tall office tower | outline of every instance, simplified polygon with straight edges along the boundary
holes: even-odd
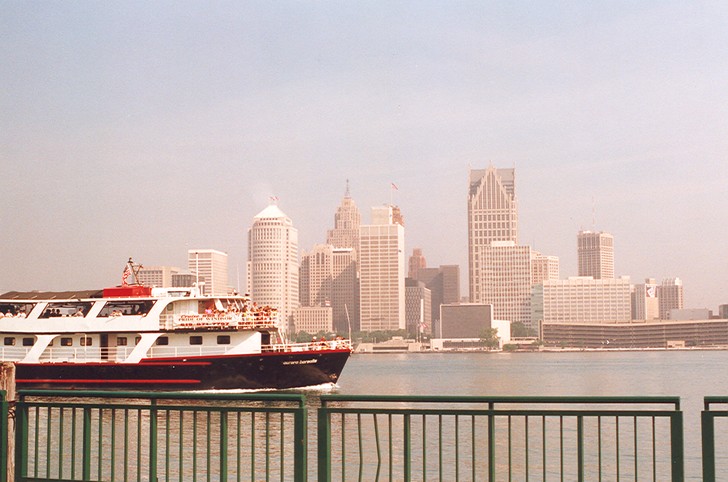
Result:
[[[440,306],[443,304],[455,304],[460,302],[460,271],[458,265],[442,265],[437,268],[422,268],[418,270],[418,280],[424,282],[426,287],[431,291],[431,313],[430,315],[433,325],[440,321]]]
[[[252,300],[259,305],[268,305],[278,309],[281,319],[291,324],[293,311],[299,306],[298,233],[291,220],[276,204],[271,204],[255,216],[248,235],[247,288]]]
[[[331,301],[334,330],[338,333],[345,334],[355,331],[359,331],[359,283],[355,250],[351,248],[334,248],[332,254],[332,276]]]
[[[559,280],[559,258],[556,256],[549,256],[533,251],[532,270],[532,284],[539,284],[547,280]]]
[[[546,281],[533,287],[532,315],[534,328],[538,328],[538,322],[549,323],[625,323],[630,321],[631,310],[629,278],[625,277],[616,279],[594,279],[590,277],[571,277],[567,280],[552,280]]]
[[[329,306],[331,302],[332,298],[333,260],[333,246],[326,244],[321,245],[317,245],[309,252],[305,251],[302,253],[299,271],[299,297],[301,306],[305,307],[320,306]]]
[[[409,264],[408,277],[414,279],[418,279],[418,271],[421,269],[426,268],[426,260],[423,254],[421,248],[414,248],[412,254],[409,259]]]
[[[359,230],[361,223],[361,217],[358,209],[350,195],[349,185],[347,180],[346,192],[343,199],[335,214],[334,224],[334,228],[327,231],[327,239],[326,243],[338,248],[343,248],[358,249],[359,241]]]
[[[684,303],[683,284],[681,278],[670,278],[668,279],[664,279],[658,287],[659,311],[659,317],[663,320],[670,319],[670,310],[675,309],[684,309]]]
[[[515,192],[515,169],[497,169],[491,166],[486,169],[469,171],[468,218],[469,278],[470,302],[476,302],[482,298],[482,281],[478,275],[484,269],[481,249],[489,247],[493,241],[510,241],[517,245],[517,227],[518,223],[517,202]]]
[[[578,266],[578,276],[590,276],[596,279],[605,279],[614,278],[614,240],[611,234],[605,232],[579,231],[577,238]]]
[[[647,278],[643,284],[637,284],[633,286],[632,293],[632,305],[631,316],[632,320],[650,320],[659,319],[659,303],[657,285],[654,278]]]
[[[480,288],[476,293],[477,297],[471,302],[481,304],[492,304],[494,308],[494,319],[523,323],[526,327],[536,329],[536,326],[531,326],[532,251],[529,246],[519,246],[511,241],[493,241],[491,245],[480,249],[481,262],[480,267],[476,274],[480,284]]]
[[[212,249],[190,249],[188,252],[188,270],[196,276],[196,281],[204,294],[214,296],[222,296],[227,295],[230,291],[228,284],[228,255],[226,253]]]
[[[180,270],[178,267],[166,266],[142,266],[138,271],[137,276],[141,284],[146,286],[161,287],[173,287],[173,276],[179,274]]]
[[[432,333],[431,304],[431,292],[422,281],[410,278],[405,278],[405,306],[406,330],[410,336],[415,336],[426,333]]]
[[[372,208],[372,224],[360,226],[359,266],[360,270],[360,330],[365,331],[390,330],[405,329],[405,291],[404,226],[394,222],[392,205]]]

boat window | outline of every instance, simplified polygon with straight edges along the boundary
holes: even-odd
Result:
[[[0,319],[7,317],[11,317],[24,318],[30,313],[37,303],[21,303],[9,302],[6,300],[0,300]]]
[[[217,338],[217,344],[221,345],[225,345],[230,344],[231,340],[229,335],[218,335]]]
[[[125,337],[117,337],[116,342],[117,346],[127,346],[127,338]]]
[[[73,344],[73,339],[69,337],[62,337],[60,340],[60,345],[63,346],[72,346]]]
[[[190,337],[189,341],[190,345],[202,345],[203,343],[203,341],[202,336],[190,336]]]
[[[93,304],[93,302],[67,301],[63,302],[52,302],[47,305],[41,314],[39,318],[70,317],[82,317],[87,315]]]
[[[4,346],[14,346],[15,344],[15,338],[13,337],[5,337],[4,340]]]
[[[100,317],[106,317],[126,315],[146,315],[151,309],[155,302],[154,300],[127,300],[125,301],[108,301],[100,311],[99,314]]]
[[[92,346],[93,342],[93,340],[91,337],[87,337],[85,336],[80,339],[80,345],[83,346]]]
[[[135,339],[135,345],[138,345],[141,340],[141,336],[136,336]]]
[[[35,342],[35,339],[31,337],[24,337],[22,340],[22,345],[27,347],[28,346],[33,346]]]
[[[159,337],[156,341],[156,345],[168,345],[169,343],[169,338],[165,336],[166,337]]]

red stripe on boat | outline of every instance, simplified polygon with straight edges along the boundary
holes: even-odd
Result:
[[[44,383],[66,384],[70,383],[91,384],[198,384],[202,382],[200,380],[190,379],[168,380],[170,379],[120,379],[116,380],[112,379],[16,379],[16,383],[29,383],[33,384]]]

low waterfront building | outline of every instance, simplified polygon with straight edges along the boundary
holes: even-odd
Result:
[[[670,320],[621,323],[544,323],[541,328],[541,338],[546,347],[625,349],[684,347],[728,346],[728,319],[715,319],[717,320],[680,321]]]
[[[440,323],[435,327],[435,335],[432,337],[453,339],[456,338],[475,338],[480,339],[484,331],[492,327],[493,319],[493,304],[488,304],[465,303],[463,304],[447,304],[441,305]]]

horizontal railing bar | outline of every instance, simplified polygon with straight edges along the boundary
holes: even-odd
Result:
[[[674,406],[675,410],[679,410],[680,398],[672,396],[647,396],[633,397],[611,396],[590,397],[586,396],[535,396],[531,397],[509,396],[484,397],[476,396],[448,396],[444,395],[422,396],[374,395],[348,395],[329,394],[319,396],[323,405],[332,402],[381,402],[440,403],[444,402],[451,403],[476,403],[501,404],[512,403],[527,404],[550,403],[577,404],[669,404]]]
[[[511,410],[505,409],[488,410],[466,409],[441,409],[435,408],[431,409],[365,408],[337,407],[327,407],[328,413],[349,414],[374,414],[379,415],[383,414],[414,415],[442,415],[503,416],[531,415],[536,416],[584,416],[588,417],[603,416],[615,416],[638,417],[642,418],[661,417],[669,418],[675,415],[676,411],[617,410],[582,410],[574,409],[568,410],[546,409],[515,409]]]
[[[304,394],[284,393],[239,393],[177,392],[151,392],[129,391],[78,391],[56,390],[18,390],[18,396],[22,398],[31,397],[84,398],[100,398],[109,399],[113,398],[165,400],[165,399],[226,400],[261,401],[286,401],[300,403],[302,407],[306,404]]]
[[[297,413],[301,407],[288,407],[282,406],[278,407],[222,406],[207,406],[205,407],[185,405],[166,405],[154,404],[154,410],[159,411],[164,411],[209,412],[250,413],[254,412],[259,413]],[[100,404],[81,402],[61,402],[57,403],[46,401],[23,401],[22,404],[43,408],[86,408],[93,409],[142,410],[150,410],[151,404]]]

